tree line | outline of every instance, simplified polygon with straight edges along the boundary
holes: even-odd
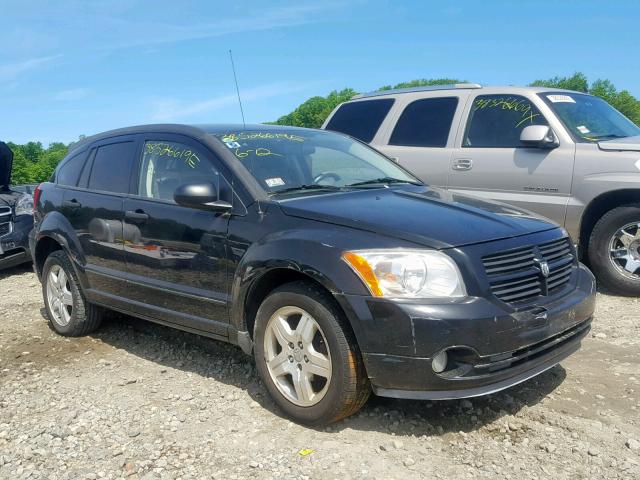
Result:
[[[58,163],[63,159],[72,144],[52,143],[46,148],[39,142],[30,142],[22,145],[8,143],[14,154],[14,162],[12,178],[12,184],[37,183],[48,180]],[[533,81],[530,85],[567,89],[591,94],[603,98],[636,124],[640,126],[640,102],[626,90],[618,90],[610,80],[599,79],[590,83],[584,74],[579,72],[569,77],[555,77],[550,79]],[[277,119],[273,124],[296,126],[311,128],[319,128],[330,113],[337,105],[352,98],[358,92],[350,87],[337,91],[332,91],[326,96],[315,96],[308,99],[291,112]],[[464,80],[445,78],[438,79],[418,79],[393,85],[382,86],[379,90],[424,86],[464,83]]]

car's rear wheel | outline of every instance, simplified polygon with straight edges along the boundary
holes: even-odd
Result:
[[[42,274],[42,285],[46,311],[52,328],[58,333],[65,336],[82,336],[94,331],[101,323],[103,312],[101,308],[88,303],[83,295],[73,267],[67,255],[63,251],[59,250],[51,253],[44,263]]]
[[[288,416],[302,423],[316,425],[331,423],[354,413],[364,405],[371,391],[359,351],[352,333],[343,319],[342,313],[331,296],[312,283],[300,282],[285,285],[277,289],[266,298],[258,310],[254,332],[256,366],[267,388],[278,405]]]
[[[633,204],[615,208],[606,213],[596,224],[591,234],[588,250],[590,263],[599,281],[612,292],[628,295],[640,295],[640,204]]]

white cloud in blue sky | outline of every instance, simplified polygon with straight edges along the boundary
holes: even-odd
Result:
[[[595,0],[561,2],[546,0],[531,2],[458,0],[454,3],[399,0],[347,1],[292,0],[224,2],[203,0],[171,1],[130,0],[92,1],[2,0],[2,24],[0,43],[0,140],[72,141],[79,136],[126,125],[163,121],[194,123],[236,122],[240,120],[227,50],[233,49],[248,123],[273,120],[286,113],[306,98],[349,86],[361,91],[416,78],[451,77],[487,84],[525,84],[537,79],[583,71],[590,79],[607,78],[640,97],[640,67],[636,61],[637,41],[635,32],[640,21],[640,4],[633,0],[621,0],[609,5]]]

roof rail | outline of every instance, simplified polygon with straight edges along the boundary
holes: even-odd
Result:
[[[430,86],[412,87],[388,90],[378,91],[354,95],[352,99],[389,95],[403,93],[405,93],[445,90],[458,89],[478,89],[482,88],[482,85],[475,83],[460,83],[456,84],[436,85]]]

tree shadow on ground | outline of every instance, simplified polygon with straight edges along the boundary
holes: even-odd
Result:
[[[564,381],[567,372],[560,366],[556,366],[534,378],[502,392],[466,400],[430,401],[414,401],[377,397],[373,395],[358,414],[325,428],[315,429],[321,431],[340,431],[346,429],[392,433],[399,436],[442,435],[452,432],[469,432],[490,424],[503,417],[516,414],[524,408],[535,405],[552,392]],[[259,378],[252,359],[235,346],[119,314],[109,314],[104,324],[92,337],[113,347],[169,368],[187,372],[245,390],[251,398],[275,415],[286,418],[271,399]]]

